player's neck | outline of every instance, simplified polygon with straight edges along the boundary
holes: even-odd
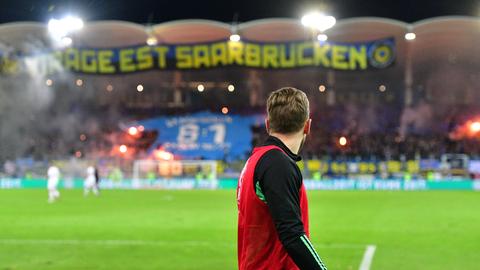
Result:
[[[291,152],[297,155],[299,151],[302,143],[303,137],[303,133],[288,135],[276,133],[272,133],[269,135],[273,136],[277,138],[284,143]]]

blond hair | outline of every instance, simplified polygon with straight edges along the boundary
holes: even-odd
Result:
[[[305,93],[298,89],[291,87],[284,87],[272,92],[267,99],[267,111],[270,128],[269,132],[275,132],[283,134],[291,134],[299,131],[304,127],[305,123],[309,118],[309,102]]]

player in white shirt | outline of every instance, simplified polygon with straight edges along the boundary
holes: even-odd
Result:
[[[48,177],[47,185],[48,191],[48,201],[49,203],[53,203],[54,201],[60,197],[60,194],[57,187],[60,179],[60,173],[59,168],[53,165],[48,168],[48,173],[47,171]]]
[[[92,191],[94,195],[98,196],[99,193],[97,183],[96,174],[96,170],[93,166],[89,166],[87,169],[87,175],[84,181],[84,196],[86,196],[88,195],[90,191]]]

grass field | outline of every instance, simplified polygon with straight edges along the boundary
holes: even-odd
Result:
[[[80,190],[63,190],[61,201],[48,205],[45,190],[0,190],[0,270],[17,269],[201,269],[215,270],[236,269],[236,208],[234,191],[104,191],[101,197],[83,197]],[[443,192],[369,192],[309,191],[312,241],[329,269],[358,269],[367,245],[371,244],[377,246],[371,269],[378,270],[405,269],[479,269],[478,260],[480,253],[480,193],[447,191]]]

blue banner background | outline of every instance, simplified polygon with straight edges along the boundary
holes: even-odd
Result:
[[[146,130],[158,130],[158,136],[150,151],[162,147],[167,151],[185,158],[222,159],[226,160],[243,158],[248,154],[251,149],[252,135],[251,126],[260,124],[263,121],[261,116],[245,116],[215,114],[208,112],[202,112],[186,116],[162,117],[140,121],[139,124],[143,125]]]

